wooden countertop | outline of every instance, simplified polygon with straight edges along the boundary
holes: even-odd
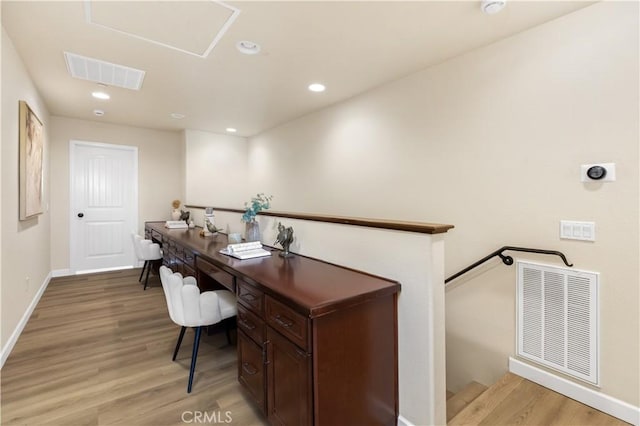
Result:
[[[192,250],[198,255],[250,283],[256,285],[267,293],[279,299],[284,299],[297,307],[298,310],[311,318],[317,317],[343,307],[357,304],[369,299],[399,292],[401,286],[398,282],[304,256],[294,255],[285,259],[277,255],[280,251],[274,248],[272,256],[260,258],[241,260],[221,254],[219,250],[226,247],[228,243],[226,234],[221,234],[205,237],[198,236],[201,228],[189,229],[166,229],[163,222],[146,222],[148,227],[171,238],[181,245]]]

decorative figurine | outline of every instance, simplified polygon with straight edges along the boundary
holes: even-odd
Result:
[[[292,255],[289,250],[290,246],[293,241],[293,234],[294,232],[291,226],[287,227],[283,226],[279,221],[278,226],[278,234],[275,243],[279,243],[283,246],[283,250],[280,254],[281,257],[288,257]]]
[[[209,214],[205,214],[204,219],[204,223],[203,230],[202,232],[203,236],[207,236],[216,234],[216,233],[220,230],[216,228],[214,221],[214,216],[213,214],[207,215]]]
[[[188,225],[189,223],[190,215],[190,211],[185,211],[181,210],[180,212],[181,212],[179,220],[184,220]]]

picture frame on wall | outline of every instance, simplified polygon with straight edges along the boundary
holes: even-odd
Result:
[[[25,101],[19,101],[19,192],[20,220],[27,220],[43,213],[43,189],[44,183],[43,179],[44,131],[43,124]]]

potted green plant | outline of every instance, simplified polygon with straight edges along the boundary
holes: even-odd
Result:
[[[260,241],[259,223],[254,219],[259,212],[270,208],[270,204],[273,196],[267,196],[263,193],[259,193],[254,197],[252,198],[250,202],[245,202],[245,211],[242,216],[241,220],[246,223],[246,229],[245,238],[247,242],[256,241]]]

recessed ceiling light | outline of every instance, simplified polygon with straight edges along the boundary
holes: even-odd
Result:
[[[251,55],[259,53],[261,49],[260,45],[256,43],[249,41],[240,41],[236,43],[236,47],[240,52],[244,54]]]
[[[170,116],[171,118],[176,119],[183,119],[187,116],[186,115],[178,113],[171,113]]]
[[[492,15],[497,13],[501,11],[505,6],[507,0],[482,0],[481,5],[481,9],[485,14]]]
[[[226,131],[230,133],[234,133],[237,132],[237,129],[229,127],[230,128],[226,128]]]
[[[95,115],[99,117],[104,116],[105,112],[102,110],[96,109],[93,111],[94,115]]]
[[[92,91],[92,96],[97,99],[106,100],[110,99],[110,95],[108,93],[100,91],[94,91],[93,93]]]
[[[326,87],[322,84],[318,83],[312,83],[314,84],[310,84],[308,87],[309,90],[315,92],[321,92],[325,91]]]

